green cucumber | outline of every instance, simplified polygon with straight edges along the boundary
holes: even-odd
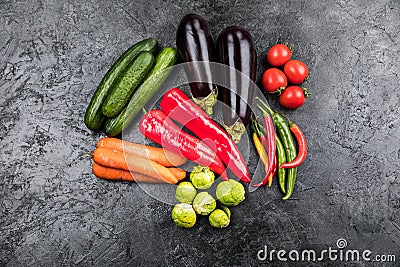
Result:
[[[156,57],[154,67],[143,82],[135,92],[127,106],[115,117],[111,118],[107,118],[104,128],[105,133],[109,136],[113,136],[117,135],[130,124],[139,112],[141,112],[144,107],[154,95],[170,73],[178,57],[177,50],[174,48],[168,47],[161,50],[159,54]]]
[[[157,42],[154,38],[150,38],[141,41],[133,45],[120,56],[111,67],[101,81],[94,94],[88,106],[84,117],[84,121],[87,127],[92,130],[100,130],[102,127],[106,117],[102,113],[101,107],[110,90],[115,82],[119,77],[123,73],[124,73],[130,62],[139,55],[142,51],[154,52],[157,47]]]
[[[146,76],[153,66],[154,60],[152,53],[148,52],[142,52],[128,67],[126,71],[120,78],[112,88],[110,92],[102,105],[102,114],[108,117],[113,117],[120,113],[120,112],[125,106],[128,102],[137,87],[140,83]]]

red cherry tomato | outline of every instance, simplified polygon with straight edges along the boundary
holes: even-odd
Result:
[[[284,107],[288,109],[294,109],[298,108],[304,104],[306,96],[304,91],[302,87],[296,86],[290,86],[284,90],[281,94],[279,98],[279,103]]]
[[[294,84],[298,84],[302,83],[307,76],[309,71],[307,65],[302,62],[298,60],[291,60],[285,64],[284,68],[284,72],[289,82]]]
[[[269,93],[273,93],[277,91],[279,89],[283,90],[287,85],[287,79],[284,73],[280,70],[276,68],[271,68],[266,70],[263,74],[262,79],[262,83],[265,90]]]
[[[272,46],[268,52],[267,55],[267,60],[271,66],[281,66],[288,62],[289,61],[292,54],[290,50],[286,45],[282,44],[277,44],[273,46]]]

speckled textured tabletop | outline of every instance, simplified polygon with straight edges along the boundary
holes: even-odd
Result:
[[[400,1],[370,1],[217,1],[68,1],[16,1],[2,0],[0,4],[0,148],[0,266],[212,266],[400,266],[400,93],[399,89],[400,15]],[[310,80],[305,84],[312,94],[304,106],[294,111],[281,110],[275,98],[268,97],[271,107],[282,111],[301,126],[309,141],[309,156],[299,171],[298,181],[292,200],[283,202],[277,187],[262,189],[246,195],[246,201],[234,209],[231,224],[226,230],[213,229],[203,217],[192,230],[176,228],[170,217],[171,207],[146,194],[137,184],[99,180],[91,174],[91,160],[85,155],[91,151],[102,134],[90,132],[85,126],[82,119],[90,98],[101,79],[114,60],[130,45],[144,38],[155,37],[162,46],[175,46],[175,31],[180,18],[191,11],[206,18],[215,36],[227,25],[242,25],[253,34],[257,46],[259,63],[257,82],[266,66],[265,52],[275,42],[287,42],[294,45],[294,57],[306,62],[310,69]],[[337,239],[346,239],[348,249],[369,250],[376,254],[397,256],[397,263],[342,262],[338,260],[290,262],[261,260],[256,256],[263,248],[288,251],[310,249],[320,251],[329,247],[337,248]],[[254,171],[255,154],[251,152],[249,168]]]

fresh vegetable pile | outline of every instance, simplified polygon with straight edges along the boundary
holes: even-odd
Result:
[[[266,175],[263,181],[253,186],[258,186],[265,185],[268,181],[268,185],[271,186],[274,175],[278,172],[278,178],[279,186],[284,195],[283,200],[289,199],[293,192],[297,174],[297,167],[301,165],[305,160],[307,153],[307,146],[305,136],[299,127],[281,114],[272,110],[272,109],[259,99],[257,100],[262,104],[257,106],[263,112],[265,128],[253,119],[253,139],[257,150],[264,163],[266,171]],[[298,149],[296,147],[292,134],[296,137]],[[275,134],[273,127],[274,123],[277,130]]]
[[[214,43],[208,24],[202,17],[195,14],[188,14],[182,18],[177,30],[176,37],[176,45],[182,60],[186,63],[185,66],[186,73],[190,81],[194,81],[189,84],[192,96],[195,103],[205,110],[207,114],[211,116],[213,112],[213,107],[217,101],[218,91],[217,87],[213,83],[214,78],[210,63],[216,61],[216,55],[214,49]],[[203,70],[198,72],[198,62],[203,62],[202,66]]]
[[[162,148],[158,148],[132,143],[115,138],[107,137],[99,140],[92,156],[94,162],[92,166],[93,173],[100,178],[111,180],[119,180],[137,182],[160,183],[168,183],[175,184],[186,177],[186,171],[175,167],[184,164],[187,160],[178,155]]]
[[[168,46],[157,53],[158,42],[152,38],[143,40],[133,45],[118,58],[105,75],[94,93],[86,111],[84,120],[87,127],[95,131],[103,130],[108,137],[100,138],[91,157],[93,161],[92,170],[94,175],[102,179],[135,182],[177,184],[175,197],[179,203],[173,207],[171,215],[174,222],[180,227],[189,228],[195,225],[197,216],[207,216],[212,227],[221,228],[229,226],[231,215],[230,207],[236,206],[245,199],[244,182],[258,187],[272,184],[273,178],[277,175],[280,188],[284,195],[282,199],[286,200],[290,198],[294,190],[298,166],[304,162],[308,150],[304,135],[298,126],[257,98],[256,105],[263,115],[263,123],[252,117],[252,112],[257,63],[257,54],[252,35],[245,29],[238,26],[230,26],[221,31],[215,43],[206,21],[198,15],[188,13],[181,21],[177,28],[176,41],[177,49]],[[302,83],[308,74],[308,68],[301,61],[291,60],[291,52],[285,45],[276,45],[271,48],[267,55],[268,62],[274,67],[265,71],[262,80],[266,92],[280,92],[281,104],[289,109],[303,105],[300,100],[292,101],[299,93],[286,85]],[[190,96],[179,88],[172,88],[164,93],[158,107],[145,111],[144,107],[160,88],[179,56],[183,59],[186,74],[189,78]],[[265,175],[260,182],[254,183],[244,159],[237,145],[250,122],[252,127],[252,139],[265,169]],[[156,143],[158,147],[130,142],[115,138],[144,110],[137,129],[147,138]],[[224,86],[216,86],[212,66],[213,61],[228,66],[223,74]],[[212,117],[217,100],[223,101],[222,114],[223,122],[221,127]],[[188,175],[182,166],[188,161],[198,164]],[[304,98],[306,92],[299,87]],[[275,67],[283,66],[283,72]]]
[[[262,79],[262,84],[266,92],[273,94],[278,92],[279,96],[279,103],[284,107],[288,109],[295,109],[300,107],[304,104],[305,100],[309,95],[307,88],[301,88],[299,85],[304,81],[308,79],[309,70],[306,64],[299,60],[291,59],[292,53],[288,46],[281,44],[276,44],[270,48],[267,54],[267,61],[272,67],[267,69],[263,74]],[[283,70],[278,68],[283,66]]]
[[[219,100],[226,104],[223,107],[223,119],[224,127],[235,143],[238,143],[250,120],[254,89],[254,85],[257,62],[256,48],[251,35],[246,29],[238,26],[231,26],[224,29],[219,35],[216,44],[214,44],[207,22],[200,16],[193,14],[188,14],[181,19],[177,32],[176,42],[179,53],[184,61],[186,73],[190,81],[206,81],[204,82],[191,82],[190,87],[191,93],[196,104],[205,110],[208,115],[212,115],[212,108],[216,101],[218,95]],[[214,79],[210,63],[217,62],[227,66],[223,79],[227,88],[219,87],[213,84]],[[250,79],[244,79],[239,75],[238,70],[243,75]]]
[[[121,133],[132,121],[156,92],[169,74],[171,68],[175,63],[177,59],[177,53],[176,49],[169,47],[162,49],[154,58],[153,54],[157,47],[157,40],[150,38],[137,43],[124,52],[108,71],[100,83],[95,92],[86,111],[84,119],[86,125],[89,129],[97,131],[103,129],[108,136],[115,136]]]
[[[246,164],[238,148],[226,132],[188,97],[187,95],[178,88],[174,88],[165,93],[161,101],[160,106],[169,116],[171,118],[183,125],[211,147],[215,146],[215,153],[228,168],[240,179],[245,182],[249,182],[251,181],[249,172]]]
[[[197,192],[197,190],[205,190],[211,188],[215,179],[215,175],[208,167],[196,166],[191,173],[190,178],[190,182],[186,181],[180,183],[177,187],[175,197],[180,203],[174,206],[171,216],[176,225],[185,228],[190,228],[194,226],[197,220],[197,215],[201,215],[208,216],[209,222],[213,227],[219,228],[223,228],[228,226],[230,222],[231,212],[228,207],[238,206],[245,198],[245,190],[242,184],[232,179],[220,182],[217,186],[215,192],[213,195],[206,191]],[[221,207],[217,209],[217,203],[216,198],[221,206]]]

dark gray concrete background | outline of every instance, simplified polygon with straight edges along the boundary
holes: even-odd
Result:
[[[1,0],[0,5],[0,148],[0,266],[189,266],[240,266],[393,266],[397,264],[348,263],[338,262],[269,263],[257,260],[257,251],[267,246],[271,249],[322,249],[336,246],[336,239],[345,238],[349,249],[370,250],[377,254],[396,254],[398,267],[400,263],[400,95],[399,91],[400,3],[396,0],[370,1],[355,0],[319,1],[124,1],[33,1]],[[156,37],[162,46],[175,45],[175,31],[180,18],[188,12],[198,13],[207,19],[215,36],[226,26],[237,24],[246,28],[253,34],[259,55],[258,82],[266,65],[264,57],[268,48],[277,42],[287,42],[294,45],[294,57],[306,62],[310,69],[310,81],[304,85],[313,93],[304,106],[295,111],[281,110],[275,98],[268,98],[272,107],[282,111],[301,126],[309,141],[309,157],[300,168],[297,186],[291,201],[282,202],[277,187],[259,190],[247,195],[246,201],[234,209],[231,225],[227,229],[217,230],[209,226],[205,217],[191,230],[178,229],[170,218],[171,207],[150,197],[137,184],[101,181],[91,174],[91,160],[86,157],[101,136],[86,129],[82,119],[91,96],[102,77],[115,59],[131,44],[147,37]],[[257,158],[253,152],[250,169]]]

